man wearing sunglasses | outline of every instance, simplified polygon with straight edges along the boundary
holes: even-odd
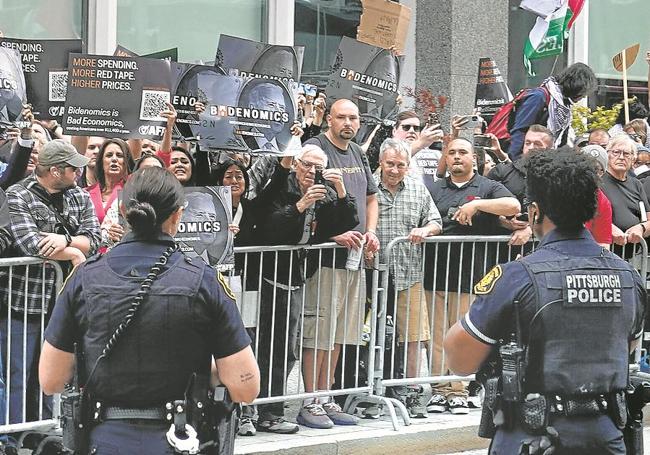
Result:
[[[440,124],[426,125],[422,128],[420,119],[415,111],[402,111],[397,117],[392,136],[395,139],[403,140],[409,144],[411,153],[410,168],[410,175],[414,177],[421,176],[425,174],[432,175],[435,181],[438,164],[441,155],[443,132],[440,128]]]

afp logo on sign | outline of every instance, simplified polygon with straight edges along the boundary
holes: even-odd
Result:
[[[50,116],[55,117],[63,116],[65,110],[64,106],[53,106],[49,107],[48,112]]]
[[[165,131],[165,127],[154,125],[141,125],[138,130],[141,135],[156,136],[163,136]]]

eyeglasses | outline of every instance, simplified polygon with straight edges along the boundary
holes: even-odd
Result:
[[[617,149],[611,149],[613,150],[608,150],[608,153],[615,157],[619,157],[622,156],[626,159],[628,159],[632,157],[634,153],[627,151],[625,151]]]
[[[400,124],[400,128],[404,131],[406,132],[411,130],[412,128],[414,132],[420,132],[422,128],[420,125],[404,124]]]
[[[323,165],[309,162],[303,160],[299,158],[296,160],[306,169],[310,169],[313,167],[317,171],[322,171],[325,169]]]

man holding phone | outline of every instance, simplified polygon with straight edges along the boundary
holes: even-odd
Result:
[[[403,140],[409,144],[411,153],[410,168],[410,175],[414,177],[425,175],[431,175],[435,177],[439,161],[441,157],[442,141],[444,133],[440,127],[439,119],[436,113],[431,113],[425,126],[422,129],[420,117],[413,111],[402,111],[397,117],[395,126],[392,135],[393,138]]]
[[[509,232],[512,232],[509,244],[514,246],[518,246],[527,243],[533,233],[526,218],[526,205],[524,201],[526,188],[526,176],[523,160],[501,162],[489,173],[487,177],[502,184],[516,196],[522,206],[521,213],[517,216],[512,218],[500,217],[500,225]],[[550,149],[553,145],[553,134],[549,129],[541,125],[533,124],[529,128],[524,138],[524,142],[522,152],[522,156],[526,156],[531,150],[542,149]]]

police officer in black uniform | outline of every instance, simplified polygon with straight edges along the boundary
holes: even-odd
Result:
[[[477,298],[464,318],[452,327],[445,338],[445,349],[450,368],[458,374],[470,374],[490,364],[496,353],[497,400],[488,399],[489,386],[486,390],[486,405],[492,412],[491,421],[496,427],[489,454],[549,453],[562,454],[626,454],[623,436],[625,406],[622,392],[628,384],[628,355],[642,331],[646,293],[640,276],[630,265],[598,245],[583,225],[595,212],[598,180],[594,163],[571,151],[551,151],[533,153],[527,164],[527,194],[531,203],[528,209],[534,232],[542,240],[536,250],[522,259],[494,267],[475,287]]]
[[[218,272],[198,258],[189,259],[175,248],[173,239],[186,204],[183,189],[175,177],[164,169],[152,167],[139,170],[131,176],[123,190],[121,210],[132,231],[107,254],[89,259],[71,274],[58,298],[46,333],[39,369],[42,389],[49,394],[63,391],[66,383],[72,382],[75,364],[74,347],[83,353],[83,360],[77,362],[78,373],[90,402],[86,427],[90,427],[88,448],[74,453],[171,454],[176,453],[168,440],[180,441],[190,434],[184,423],[183,406],[173,405],[189,396],[206,396],[211,370],[215,370],[235,402],[251,402],[259,392],[259,373],[250,345],[250,340],[234,302],[234,296]],[[188,434],[166,434],[170,428],[169,419],[180,425]],[[209,403],[197,399],[199,411],[204,411]],[[136,295],[144,295],[136,309],[132,303]],[[107,343],[112,346],[106,356]],[[148,288],[142,283],[150,279]],[[200,453],[215,453],[206,449]]]

